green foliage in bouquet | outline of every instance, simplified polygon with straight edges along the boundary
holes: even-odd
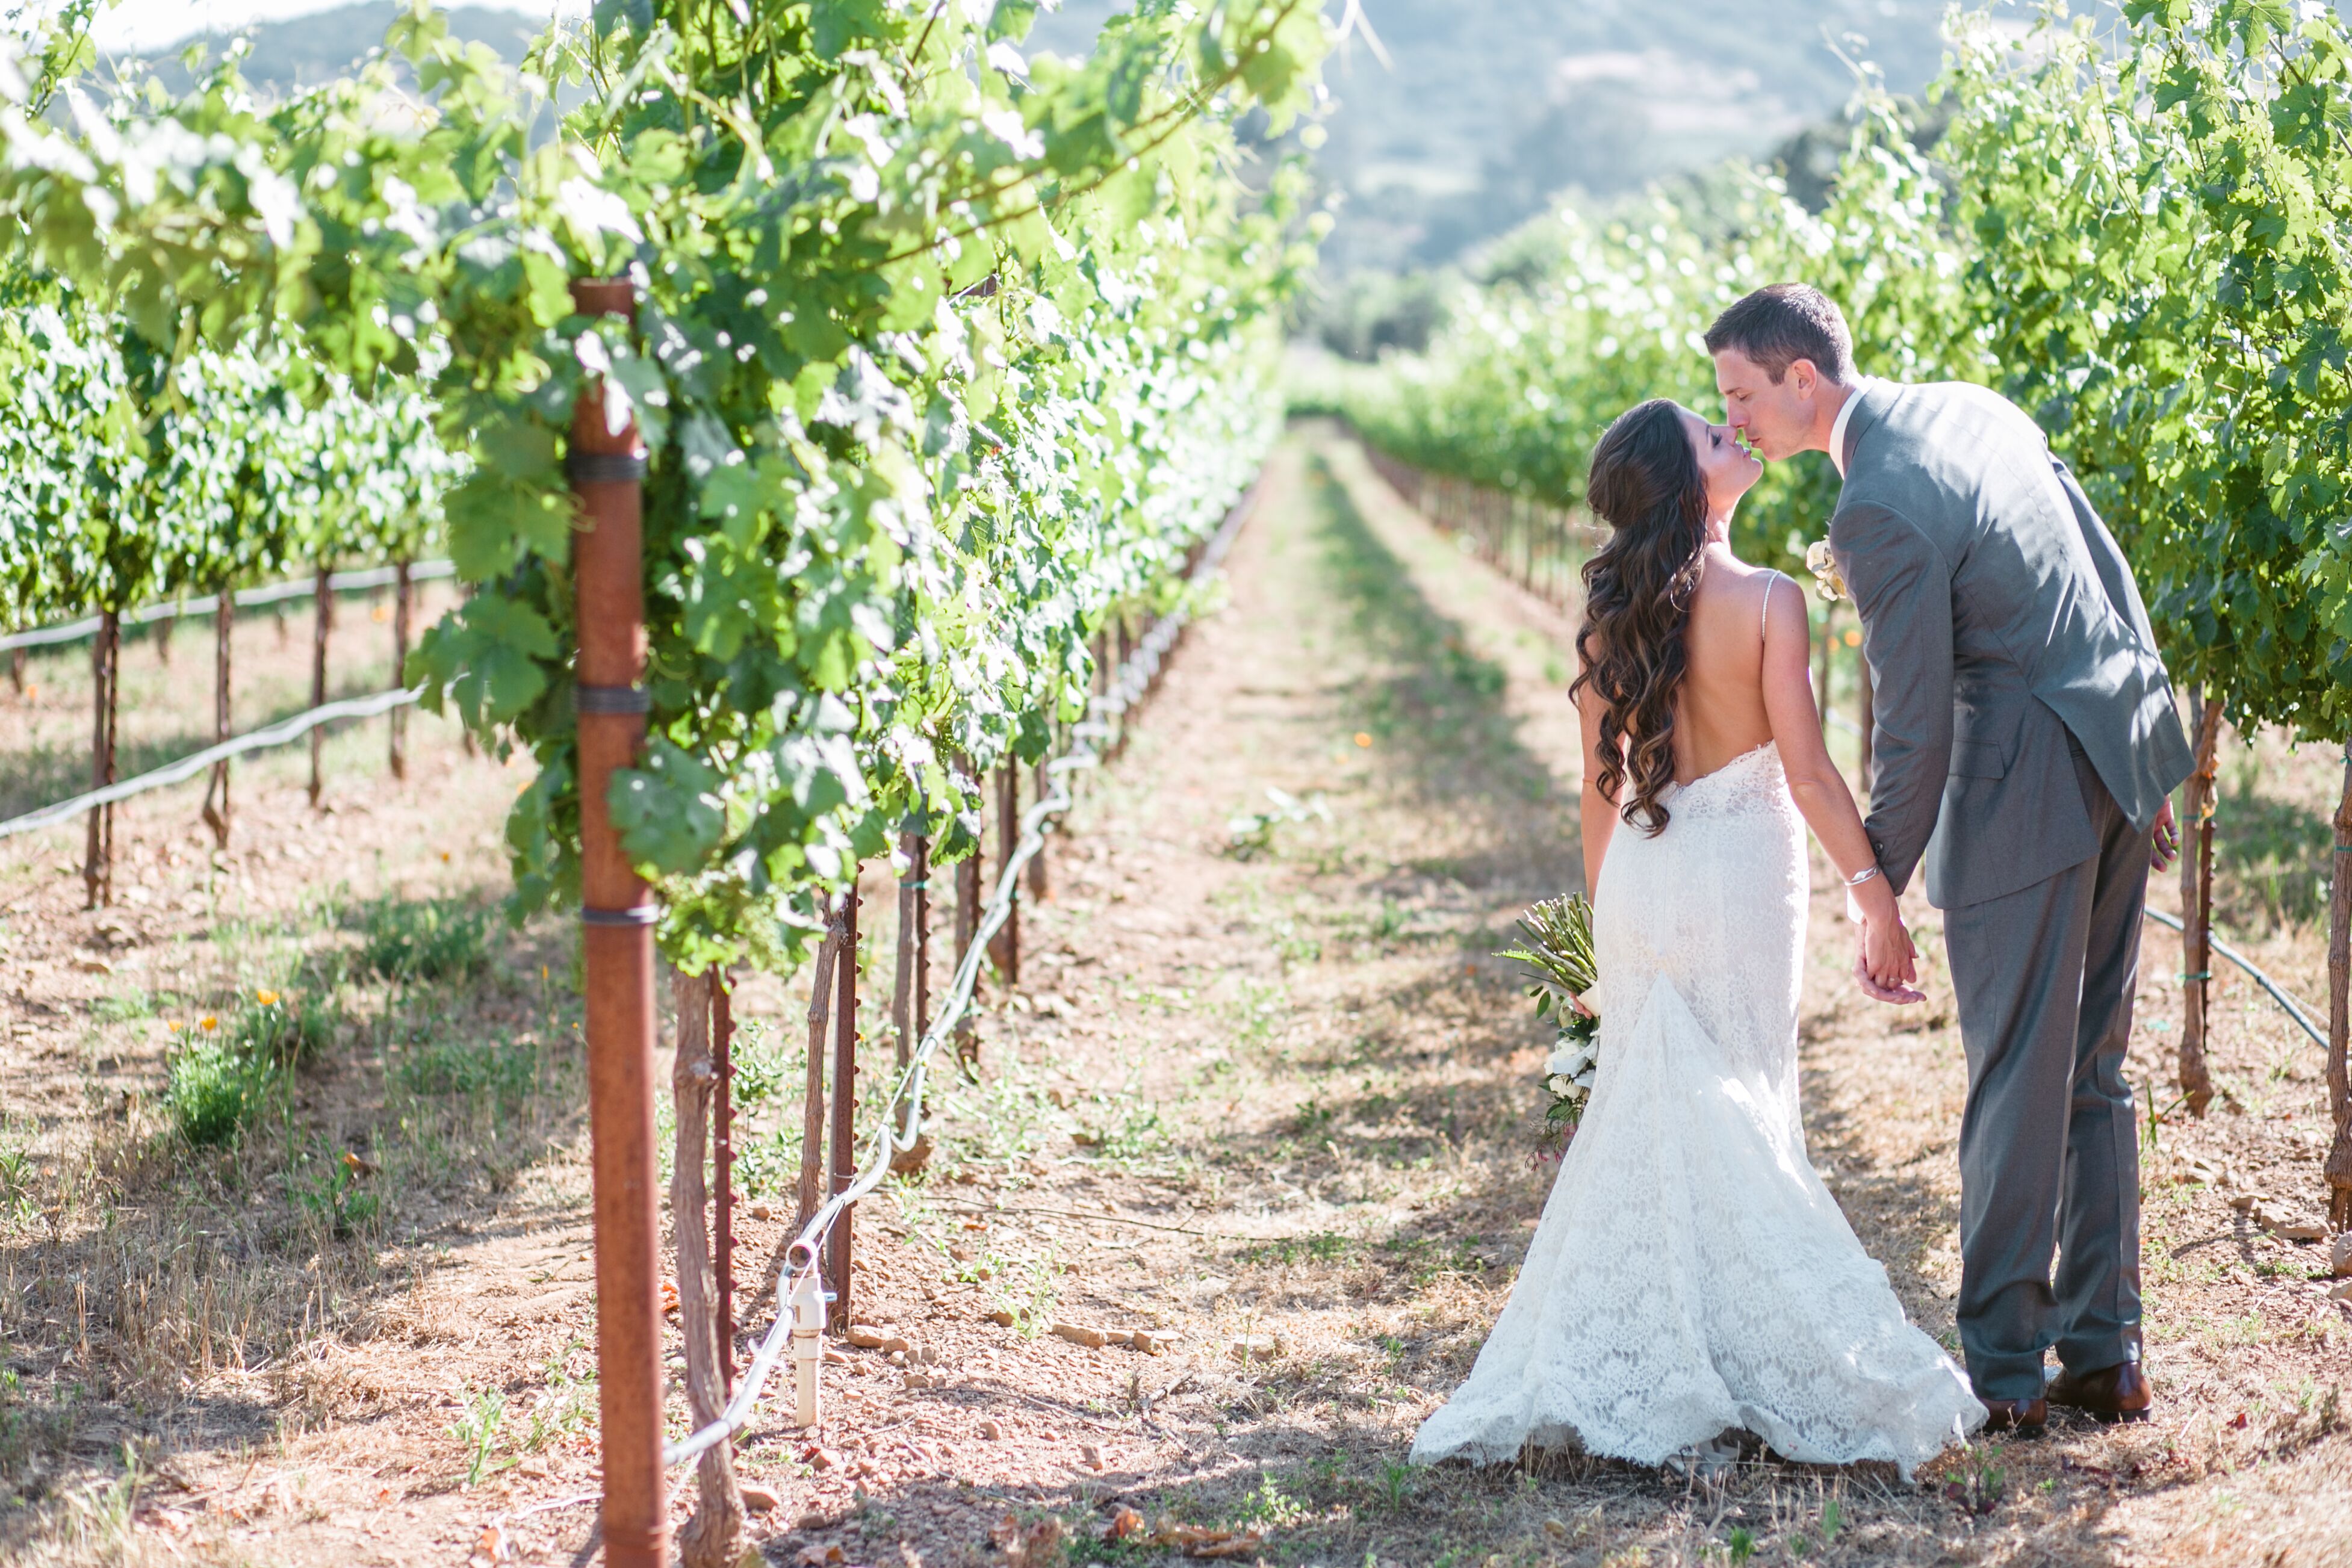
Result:
[[[1597,982],[1590,901],[1579,894],[1538,902],[1517,923],[1526,941],[1496,955],[1522,965],[1539,1017],[1552,1018],[1559,1033],[1540,1075],[1547,1101],[1538,1143],[1538,1154],[1556,1157],[1575,1133],[1597,1080],[1599,1017],[1581,1002]]]
[[[1591,905],[1581,894],[1539,901],[1517,924],[1525,939],[1523,945],[1506,949],[1496,956],[1519,963],[1530,983],[1528,993],[1536,999],[1538,1017],[1554,1017],[1563,1036],[1580,1042],[1591,1040],[1598,1030],[1598,1017],[1568,1005],[1570,998],[1582,998],[1598,981],[1591,934]]]

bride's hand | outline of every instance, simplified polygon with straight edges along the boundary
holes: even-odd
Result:
[[[1857,980],[1874,999],[1895,1004],[1907,1004],[1925,1000],[1924,993],[1916,988],[1916,954],[1892,892],[1881,877],[1867,883],[1850,895],[1862,917],[1863,932],[1855,968]]]

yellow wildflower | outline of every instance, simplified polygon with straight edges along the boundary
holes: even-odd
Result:
[[[278,992],[266,988],[260,988],[256,991],[256,1000],[264,1007],[275,1006],[281,999]]]

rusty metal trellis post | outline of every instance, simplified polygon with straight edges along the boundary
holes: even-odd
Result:
[[[722,967],[713,979],[712,1037],[715,1100],[713,1119],[715,1306],[723,1395],[731,1400],[734,1392],[736,1325],[733,1295],[734,1207],[733,1186],[734,1149],[732,1133],[732,1044],[734,1033],[730,978]]]
[[[611,429],[600,383],[591,383],[574,409],[568,468],[582,516],[573,548],[579,642],[576,690],[581,815],[584,1019],[592,1136],[604,1538],[610,1568],[665,1568],[668,1561],[667,1509],[661,1456],[663,1392],[654,1087],[655,1003],[653,902],[621,847],[607,801],[612,775],[635,762],[651,704],[642,682],[646,654],[642,568],[642,446],[634,422]],[[634,318],[634,289],[625,280],[581,280],[572,284],[573,308],[582,315]]]

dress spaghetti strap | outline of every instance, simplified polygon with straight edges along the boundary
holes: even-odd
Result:
[[[1759,626],[1759,640],[1768,631],[1772,586],[1786,575],[1775,569],[1770,569],[1768,573],[1769,579],[1763,601],[1762,615]]]

